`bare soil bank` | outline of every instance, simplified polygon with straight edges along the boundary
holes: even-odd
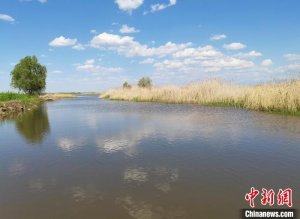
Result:
[[[15,100],[11,101],[3,102],[0,102],[0,119],[4,119],[9,117],[17,115],[26,111],[29,111],[34,109],[38,107],[40,103],[41,102],[29,103],[25,103],[21,101]]]

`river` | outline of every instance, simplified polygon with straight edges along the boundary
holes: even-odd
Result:
[[[249,208],[249,204],[245,199],[245,194],[249,192],[251,187],[273,189],[277,191],[281,188],[292,188],[294,208],[298,208],[300,201],[300,176],[299,172],[300,162],[300,117],[273,114],[230,108],[189,105],[123,102],[102,100],[95,96],[80,96],[76,98],[45,103],[41,108],[14,119],[0,122],[0,218],[7,219],[97,219],[126,219],[132,218],[139,219],[200,218],[213,219],[226,218],[230,219],[239,218],[241,208]],[[261,207],[259,199],[255,199],[257,207]]]

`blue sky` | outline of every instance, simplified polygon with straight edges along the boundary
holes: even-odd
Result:
[[[237,1],[229,0],[106,0],[99,1],[93,0],[86,1],[80,0],[0,0],[0,91],[10,90],[10,73],[14,66],[23,57],[27,55],[36,55],[41,63],[47,66],[48,71],[47,86],[47,92],[70,91],[100,91],[120,86],[125,80],[134,85],[142,76],[148,76],[152,78],[154,83],[158,85],[171,84],[184,84],[193,81],[214,78],[219,78],[242,84],[253,84],[273,80],[278,80],[299,77],[300,73],[300,0],[241,0]]]

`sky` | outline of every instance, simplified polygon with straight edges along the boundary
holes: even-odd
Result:
[[[154,85],[181,85],[196,81],[211,79],[220,79],[239,84],[254,84],[300,77],[300,0],[294,0],[107,0],[0,0],[0,91],[14,90],[10,87],[10,73],[18,62],[27,55],[35,55],[41,64],[47,66],[47,92],[62,92],[75,91],[82,92],[95,91],[99,92],[122,85],[125,80],[134,85],[141,77],[148,76],[153,80]]]

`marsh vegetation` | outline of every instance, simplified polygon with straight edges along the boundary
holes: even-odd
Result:
[[[101,95],[102,98],[114,100],[140,101],[153,102],[176,103],[187,103],[220,106],[231,106],[244,108],[253,110],[288,113],[295,114],[300,114],[300,80],[294,80],[261,84],[252,86],[243,86],[219,80],[208,80],[194,83],[184,86],[167,86],[161,87],[143,88],[139,86],[134,86],[130,89],[123,89],[121,88],[109,90]]]

